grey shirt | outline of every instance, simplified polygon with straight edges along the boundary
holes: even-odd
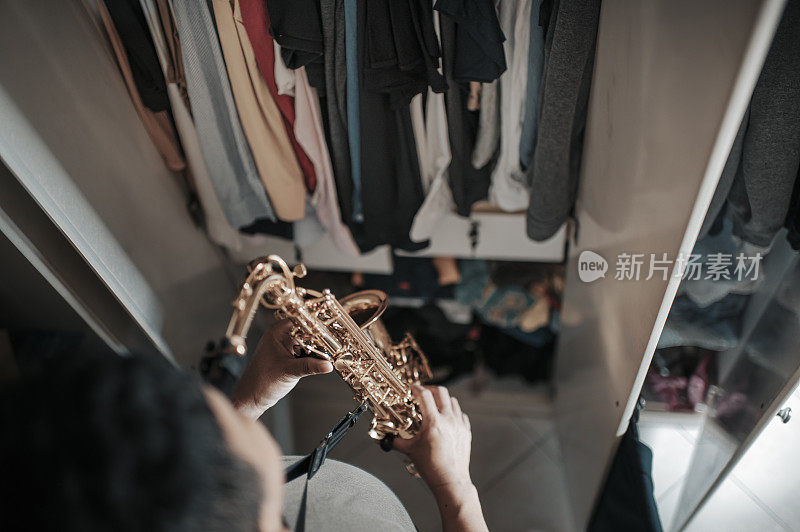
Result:
[[[357,467],[334,460],[328,459],[309,482],[306,506],[305,529],[309,532],[323,531],[328,532],[396,532],[415,531],[416,529],[409,515],[395,494],[380,480]],[[290,529],[295,529],[306,480],[304,475],[285,485],[284,517]],[[299,456],[283,456],[283,467],[287,467],[304,458]]]

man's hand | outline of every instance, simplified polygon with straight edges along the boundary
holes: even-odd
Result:
[[[462,412],[457,399],[451,398],[446,388],[436,386],[426,387],[413,385],[413,393],[419,404],[423,419],[421,429],[414,438],[409,440],[394,439],[394,448],[408,456],[413,462],[420,475],[428,485],[437,500],[445,532],[487,531],[477,492],[470,478],[469,467],[471,447],[471,428],[468,416]]]
[[[471,445],[471,434],[469,418],[462,412],[457,399],[450,396],[446,388],[438,386],[425,387],[414,385],[412,389],[415,397],[419,404],[423,419],[421,429],[415,437],[411,440],[395,439],[393,447],[405,454],[413,461],[418,472],[432,490],[444,485],[455,484],[471,484],[469,465]]]
[[[293,351],[297,348],[289,333],[292,324],[286,320],[271,326],[262,337],[245,370],[233,390],[231,399],[235,407],[252,419],[256,419],[293,389],[299,379],[308,375],[329,373],[334,369],[330,362],[311,357],[295,357]]]

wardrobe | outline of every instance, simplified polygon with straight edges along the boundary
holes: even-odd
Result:
[[[578,197],[574,219],[545,242],[536,243],[526,238],[524,215],[477,211],[471,218],[447,217],[434,234],[431,247],[417,254],[566,263],[567,274],[553,382],[552,412],[564,461],[575,528],[586,528],[621,435],[625,432],[681,278],[610,282],[608,278],[584,283],[578,276],[580,253],[589,250],[608,260],[611,278],[616,257],[625,253],[680,255],[691,252],[784,7],[784,0],[651,0],[604,0],[601,10]],[[206,342],[221,338],[243,268],[219,252],[188,214],[182,182],[167,170],[140,123],[98,27],[81,0],[34,2],[0,1],[0,227],[8,243],[39,273],[38,279],[115,353],[150,351],[185,367],[195,367]],[[800,377],[800,351],[784,345],[780,377],[765,383],[758,400],[761,416],[722,452],[710,435],[702,435],[706,450],[717,458],[714,469],[687,479],[678,527],[694,513],[779,408]],[[383,246],[357,259],[341,255],[328,240],[305,250],[275,239],[274,247],[257,251],[279,254],[290,261],[302,259],[310,269],[391,271],[391,251]],[[767,285],[750,310],[750,331],[756,331],[775,291]],[[788,279],[797,260],[787,252],[781,263]],[[732,355],[730,373],[749,357]]]

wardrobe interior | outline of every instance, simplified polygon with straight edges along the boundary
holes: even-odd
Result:
[[[708,2],[601,0],[65,0],[57,2],[0,1],[0,280],[0,373],[20,372],[77,350],[158,355],[229,390],[247,360],[218,350],[249,261],[272,253],[310,272],[298,285],[344,296],[363,289],[383,290],[391,302],[382,319],[395,340],[410,331],[433,367],[433,382],[447,386],[474,412],[473,471],[491,530],[584,530],[593,519],[620,442],[634,417],[655,425],[694,428],[681,475],[655,476],[654,500],[664,529],[691,529],[726,478],[789,398],[800,376],[800,264],[800,40],[800,2],[793,0],[716,0]],[[334,375],[308,379],[263,418],[286,454],[306,454],[353,403],[348,387]],[[381,454],[360,422],[333,456],[360,465],[395,489],[420,530],[437,530],[432,498],[404,472],[398,456]],[[262,309],[248,338],[253,347],[275,316]],[[642,433],[658,462],[671,445]],[[786,524],[800,528],[800,516],[773,511]],[[556,488],[536,485],[543,466]]]

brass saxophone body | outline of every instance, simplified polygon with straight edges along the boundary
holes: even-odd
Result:
[[[251,263],[250,272],[233,304],[235,309],[225,336],[233,351],[240,355],[246,354],[245,338],[259,305],[275,310],[278,317],[292,322],[291,334],[306,354],[331,361],[335,370],[351,388],[358,403],[366,401],[373,414],[369,435],[377,440],[389,437],[412,438],[419,428],[423,418],[411,392],[410,384],[424,382],[432,377],[426,357],[408,333],[399,344],[394,345],[379,318],[389,303],[385,293],[375,290],[358,292],[339,300],[328,290],[319,292],[295,286],[295,278],[303,278],[307,272],[302,264],[291,270],[283,259],[274,254]]]

